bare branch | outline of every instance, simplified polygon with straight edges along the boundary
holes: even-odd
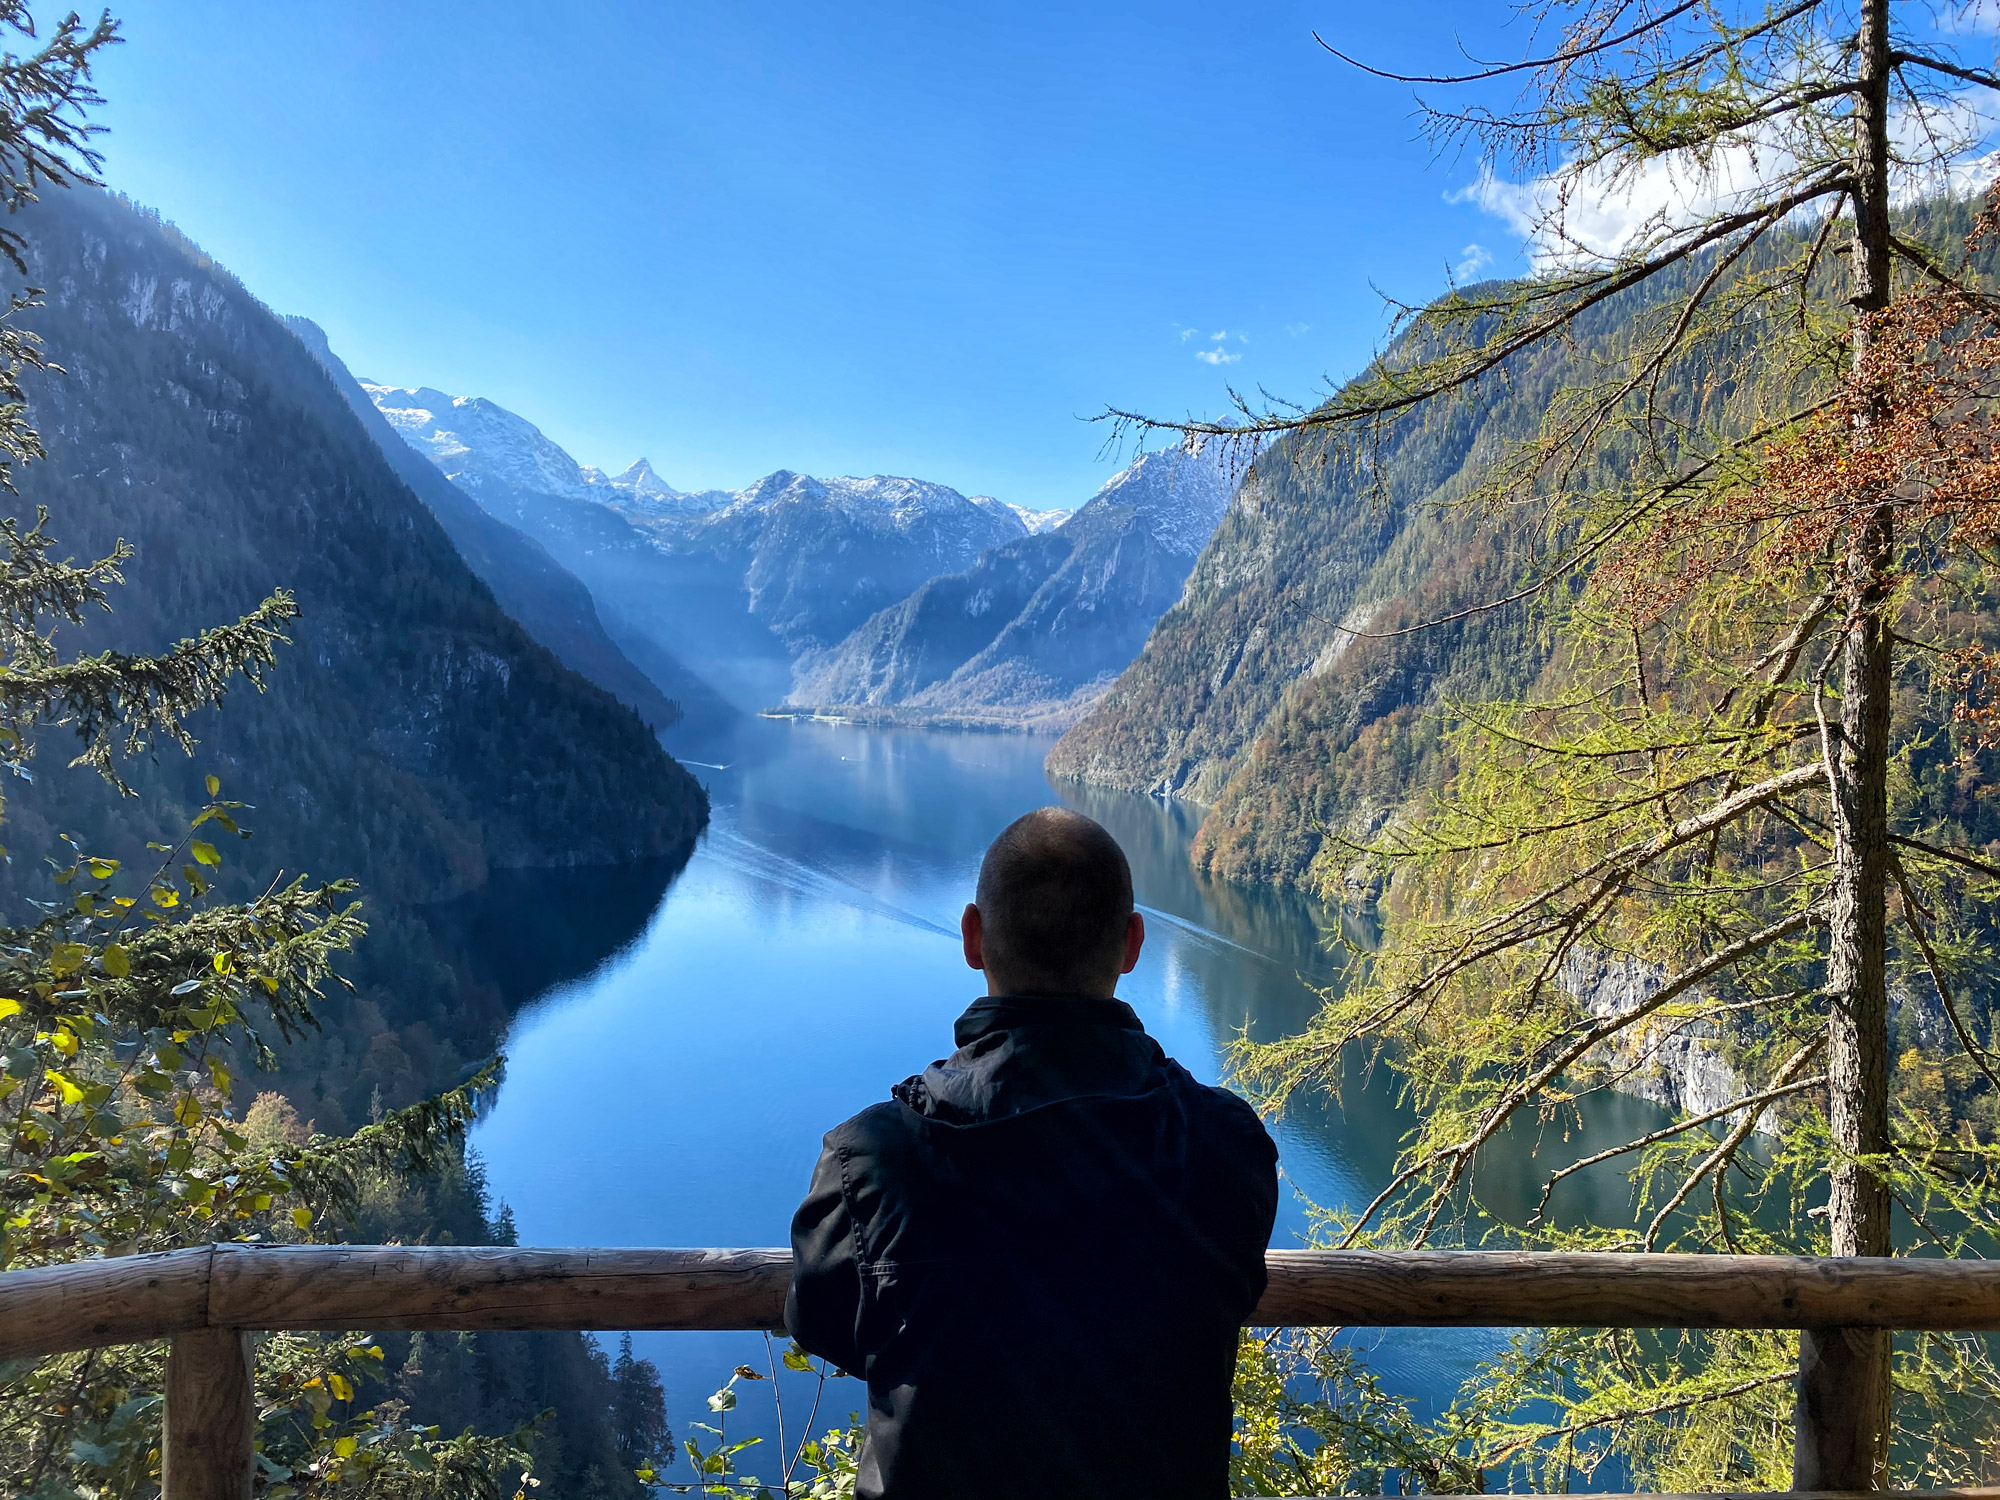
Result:
[[[1623,33],[1582,47],[1540,58],[1496,66],[1481,72],[1463,75],[1403,75],[1372,67],[1335,48],[1316,32],[1312,33],[1315,41],[1334,56],[1361,71],[1388,81],[1439,85],[1478,82],[1519,72],[1564,65],[1624,44],[1661,27],[1681,15],[1698,8],[1701,0],[1683,0],[1666,12]],[[1811,8],[1819,0],[1806,0],[1791,11],[1795,15]]]

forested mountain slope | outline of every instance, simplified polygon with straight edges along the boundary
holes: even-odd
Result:
[[[63,745],[46,746],[33,781],[7,787],[10,844],[42,850],[72,831],[91,849],[138,861],[147,839],[176,840],[209,772],[251,807],[242,815],[257,837],[224,847],[226,877],[259,889],[281,871],[360,878],[373,930],[353,970],[360,992],[332,998],[328,1032],[298,1049],[300,1111],[330,1125],[365,1118],[374,1097],[399,1105],[493,1047],[506,1012],[498,985],[476,979],[448,902],[477,901],[499,870],[611,868],[658,871],[685,857],[706,818],[706,797],[629,707],[570,671],[504,614],[427,508],[397,475],[312,355],[274,315],[170,227],[106,194],[77,188],[23,211],[35,284],[48,304],[25,315],[64,370],[30,380],[30,408],[49,457],[20,471],[19,514],[47,506],[51,531],[75,554],[103,554],[122,536],[137,547],[111,613],[87,628],[87,644],[153,650],[245,611],[276,587],[293,589],[302,611],[263,695],[238,689],[222,712],[197,716],[197,757],[167,752],[127,773],[141,795],[121,802],[91,774],[62,771]],[[6,872],[12,898],[42,895],[39,871],[22,864]],[[657,890],[664,873],[630,877]]]
[[[1439,405],[1351,454],[1306,453],[1283,443],[1260,456],[1188,579],[1186,591],[1095,710],[1060,740],[1048,760],[1052,775],[1206,804],[1194,854],[1199,865],[1225,877],[1310,885],[1340,878],[1341,870],[1317,866],[1328,828],[1364,830],[1446,771],[1439,756],[1440,710],[1447,698],[1488,698],[1522,690],[1543,669],[1550,643],[1529,606],[1482,611],[1452,624],[1397,637],[1389,633],[1503,598],[1530,570],[1503,526],[1476,527],[1440,506],[1468,491],[1488,463],[1535,430],[1554,393],[1624,339],[1638,305],[1629,297],[1587,318],[1574,348],[1545,350],[1466,402]]]
[[[1231,476],[1217,454],[1195,457],[1174,449],[1143,454],[1059,526],[991,548],[967,571],[931,579],[905,600],[872,616],[837,646],[801,658],[789,704],[826,710],[891,709],[897,719],[1064,727],[1082,715],[1139,650],[1154,622],[1178,598],[1188,573],[1228,503]]]
[[[293,316],[284,320],[326,370],[347,404],[375,440],[392,469],[430,509],[473,572],[491,588],[505,612],[572,669],[631,706],[657,732],[681,718],[683,708],[640,670],[605,632],[587,588],[536,540],[491,516],[400,439],[331,348],[322,329],[306,318]]]

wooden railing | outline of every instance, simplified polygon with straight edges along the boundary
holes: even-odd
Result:
[[[169,1337],[163,1500],[246,1500],[251,1491],[253,1420],[249,1333],[267,1330],[760,1330],[780,1328],[792,1262],[784,1249],[702,1250],[218,1245],[153,1255],[99,1260],[0,1274],[0,1361]],[[2000,1331],[2000,1262],[1776,1257],[1455,1252],[1269,1252],[1270,1286],[1252,1321],[1259,1326],[1682,1327],[1802,1329],[1794,1493],[1856,1492],[1870,1487],[1873,1435],[1848,1373],[1850,1348],[1876,1330]]]

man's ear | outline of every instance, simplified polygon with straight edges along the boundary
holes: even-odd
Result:
[[[1145,927],[1143,916],[1135,910],[1130,917],[1126,934],[1124,961],[1120,973],[1127,974],[1132,972],[1139,958],[1145,939]]]
[[[982,943],[982,916],[976,904],[968,903],[964,909],[961,920],[961,929],[964,957],[969,968],[976,970],[985,968]]]

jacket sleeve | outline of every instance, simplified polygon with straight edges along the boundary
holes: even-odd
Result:
[[[794,1216],[790,1234],[795,1266],[786,1304],[786,1324],[792,1336],[810,1352],[857,1376],[865,1373],[865,1361],[857,1338],[862,1309],[862,1290],[855,1250],[855,1225],[844,1178],[844,1152],[829,1139],[818,1160],[808,1194]]]
[[[1218,1233],[1227,1246],[1224,1254],[1240,1279],[1241,1313],[1247,1317],[1267,1288],[1265,1253],[1274,1230],[1279,1197],[1277,1146],[1254,1109],[1242,1098],[1217,1088],[1211,1094],[1220,1107],[1211,1121],[1212,1143],[1217,1149],[1212,1203],[1217,1212]]]

